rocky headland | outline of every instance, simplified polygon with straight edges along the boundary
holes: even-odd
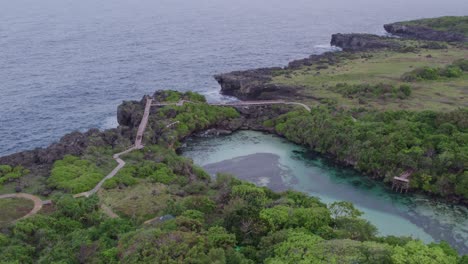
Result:
[[[384,25],[385,30],[392,36],[380,36],[369,34],[354,33],[348,34],[337,33],[332,35],[330,45],[341,48],[342,52],[328,52],[318,55],[312,55],[307,58],[291,61],[284,67],[277,67],[254,69],[218,74],[214,77],[221,87],[221,93],[227,95],[231,95],[243,100],[248,99],[307,99],[307,96],[300,92],[305,88],[299,84],[293,85],[280,84],[273,82],[273,78],[280,74],[306,67],[315,66],[319,75],[321,69],[325,69],[330,65],[334,65],[338,62],[348,57],[352,57],[354,53],[370,52],[381,50],[386,50],[405,53],[408,52],[413,52],[419,48],[436,49],[442,49],[446,46],[442,42],[451,42],[462,43],[468,40],[467,36],[462,33],[448,29],[444,30],[438,30],[426,25],[413,25],[407,22],[399,22]],[[405,39],[415,39],[419,41],[416,44]],[[309,99],[316,99],[314,96],[308,95]],[[459,18],[465,23],[466,18]]]
[[[434,41],[455,42],[468,42],[467,26],[468,24],[468,17],[443,17],[437,18],[425,19],[401,22],[392,23],[384,25],[385,30],[393,35],[408,38]]]

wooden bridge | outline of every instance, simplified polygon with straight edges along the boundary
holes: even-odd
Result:
[[[279,104],[292,105],[296,105],[300,106],[304,108],[309,112],[311,111],[311,108],[303,103],[286,101],[282,100],[261,100],[259,101],[241,101],[226,103],[209,103],[209,105],[218,106],[236,107],[243,106],[253,106],[270,105]],[[162,107],[163,106],[174,105],[181,106],[185,104],[186,103],[196,103],[191,101],[185,100],[180,100],[179,102],[165,103],[154,103],[150,105],[153,106],[158,106]]]
[[[407,192],[409,188],[410,182],[410,177],[413,173],[414,171],[411,169],[404,172],[399,176],[394,177],[392,183],[392,190],[399,191],[400,191],[401,194],[403,191]]]

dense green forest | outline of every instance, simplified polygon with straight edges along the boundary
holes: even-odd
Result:
[[[314,150],[335,157],[340,161],[352,165],[357,169],[375,177],[388,181],[406,170],[411,169],[415,171],[411,178],[411,187],[444,196],[459,195],[468,200],[468,174],[466,170],[468,161],[468,109],[461,109],[446,113],[427,111],[416,112],[412,111],[392,111],[378,112],[366,111],[362,112],[340,111],[335,111],[320,106],[309,113],[302,111],[291,112],[274,120],[265,121],[265,125],[274,127],[276,132],[294,142],[308,146]],[[354,119],[353,114],[359,117]]]
[[[121,218],[109,218],[99,209],[104,195],[75,199],[66,194],[53,196],[54,207],[31,218],[22,220],[0,233],[0,263],[209,263],[410,263],[466,263],[467,258],[462,258],[446,243],[425,245],[421,242],[403,237],[378,237],[376,228],[360,217],[361,213],[348,202],[338,202],[327,206],[317,199],[298,192],[290,191],[279,193],[238,180],[228,175],[220,175],[214,180],[188,160],[179,156],[173,151],[161,146],[153,145],[126,157],[131,165],[116,178],[116,182],[107,184],[106,188],[110,191],[115,188],[121,196],[135,184],[155,186],[152,193],[142,194],[146,200],[156,196],[165,196],[166,201],[155,215],[164,216],[144,225],[139,216],[120,213]]]

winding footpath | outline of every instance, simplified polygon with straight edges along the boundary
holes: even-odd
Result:
[[[34,205],[31,211],[27,214],[16,220],[14,221],[17,221],[26,218],[35,214],[42,209],[43,203],[43,201],[38,197],[37,196],[25,193],[11,193],[13,194],[8,194],[0,195],[0,199],[14,198],[21,199],[27,199],[33,201]]]
[[[88,191],[76,194],[73,197],[77,198],[82,197],[88,197],[94,194],[101,188],[105,181],[115,176],[125,165],[125,161],[120,158],[121,155],[124,155],[134,150],[140,149],[144,147],[142,143],[142,138],[148,122],[151,104],[153,99],[147,97],[147,100],[142,120],[140,123],[134,145],[128,149],[122,152],[113,155],[114,160],[119,164],[92,189]],[[37,196],[29,194],[23,193],[14,193],[12,194],[8,194],[0,195],[0,199],[13,198],[20,198],[32,200],[34,202],[34,206],[32,210],[27,214],[20,218],[15,221],[29,217],[35,214],[42,209],[42,205],[50,204],[53,202],[50,200],[42,200]],[[109,217],[114,218],[118,217],[108,206],[102,205],[103,210]]]
[[[292,105],[296,105],[300,106],[304,108],[309,112],[311,111],[311,108],[303,103],[286,101],[282,100],[264,100],[262,101],[242,101],[229,103],[217,104],[211,104],[209,105],[222,106],[249,106],[254,105],[252,106],[261,105],[270,105],[279,104]]]
[[[151,106],[163,106],[174,105],[181,106],[186,103],[194,103],[186,100],[180,100],[179,102],[171,103],[154,103],[152,98],[148,96],[146,103],[142,119],[138,128],[134,145],[122,152],[113,155],[113,159],[119,164],[107,175],[91,190],[73,195],[74,198],[87,197],[94,195],[98,192],[106,180],[110,179],[116,175],[127,163],[119,157],[135,150],[141,149],[145,146],[142,143],[144,133],[148,123]],[[0,199],[15,198],[28,199],[34,201],[34,207],[29,213],[20,218],[15,221],[29,217],[35,214],[41,210],[43,205],[47,205],[53,202],[50,200],[42,200],[37,196],[25,193],[14,193],[8,194],[0,195]],[[220,103],[212,103],[209,105],[218,106],[226,106],[233,107],[240,106],[263,105],[283,104],[290,105],[297,105],[303,107],[309,112],[311,111],[310,107],[302,103],[296,102],[291,102],[280,100],[267,100],[263,101],[243,101],[219,104]],[[116,218],[118,217],[106,204],[101,206],[105,214],[112,218]],[[165,127],[169,128],[179,123],[179,120],[168,125]]]
[[[209,103],[209,105],[218,106],[226,106],[230,107],[243,106],[250,106],[271,105],[278,104],[293,105],[297,105],[302,107],[308,111],[309,112],[311,112],[311,108],[308,106],[302,103],[298,102],[287,101],[281,100],[262,100],[258,101],[240,101],[228,103]],[[169,103],[155,103],[150,106],[163,106],[174,105],[181,106],[186,103],[194,103],[194,102],[186,100],[180,100],[179,102]]]

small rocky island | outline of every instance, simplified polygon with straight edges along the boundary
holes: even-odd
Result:
[[[276,134],[362,172],[374,179],[390,184],[394,178],[409,171],[410,191],[445,199],[452,203],[467,204],[468,198],[468,139],[467,87],[468,77],[467,17],[445,17],[435,19],[404,22],[385,25],[385,29],[399,38],[359,34],[334,34],[330,43],[344,49],[290,62],[286,67],[264,68],[215,75],[223,93],[251,102],[232,104],[208,104],[203,96],[192,92],[158,91],[137,101],[125,101],[117,108],[118,128],[102,131],[92,129],[85,133],[73,132],[47,148],[21,152],[0,158],[0,226],[0,263],[41,263],[65,262],[70,263],[328,263],[464,263],[468,261],[445,242],[426,245],[409,237],[379,236],[375,227],[361,217],[362,213],[349,202],[337,202],[327,205],[315,198],[291,190],[276,192],[221,173],[214,178],[190,160],[178,155],[177,150],[186,138],[197,134],[212,135],[228,134],[238,130],[255,130]],[[467,253],[461,246],[460,252]]]

